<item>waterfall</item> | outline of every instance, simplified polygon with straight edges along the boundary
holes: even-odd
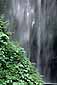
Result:
[[[13,38],[20,42],[22,46],[23,47],[24,47],[27,52],[27,53],[29,56],[30,58],[30,47],[29,43],[30,37],[30,29],[32,28],[32,24],[34,15],[34,9],[30,2],[30,0],[23,0],[25,1],[21,0],[12,0],[12,7],[11,8],[13,9],[11,9],[13,17],[14,18],[13,21],[15,25],[14,31],[14,35]]]
[[[55,57],[56,59],[57,53],[57,48],[56,50],[57,46],[56,44],[57,40],[57,17],[56,19],[57,15],[57,0],[9,0],[11,1],[7,0],[9,1],[7,3],[9,4],[10,1],[10,4],[8,8],[8,4],[6,7],[5,13],[6,17],[7,18],[8,18],[10,22],[10,26],[9,31],[10,31],[14,32],[12,36],[12,39],[19,42],[22,46],[27,51],[27,55],[28,55],[32,63],[35,63],[37,68],[41,74],[45,77],[45,80],[50,81],[52,80],[51,72],[52,74],[56,75],[57,69],[55,73],[51,71],[51,63],[52,65],[52,69],[54,64],[53,61]],[[56,80],[55,75],[54,78],[52,79]],[[3,9],[4,11],[5,6]]]

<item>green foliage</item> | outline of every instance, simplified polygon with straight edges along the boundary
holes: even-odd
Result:
[[[43,85],[43,82],[40,75],[36,70],[35,68],[31,63],[27,57],[27,56],[23,48],[19,47],[21,46],[17,47],[15,44],[14,46],[14,43],[9,40],[9,38],[8,34],[5,30],[4,27],[5,29],[5,25],[3,24],[6,22],[1,19],[0,20],[0,85]]]

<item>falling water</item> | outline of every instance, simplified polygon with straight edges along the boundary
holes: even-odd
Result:
[[[33,9],[30,4],[29,0],[23,0],[25,1],[21,0],[19,0],[15,1],[17,0],[12,0],[12,12],[15,19],[14,21],[17,21],[15,22],[16,26],[14,31],[15,35],[14,33],[14,39],[17,39],[25,49],[28,53],[29,56],[29,41],[30,29],[31,25],[30,27],[31,23],[31,19],[32,20],[31,14],[33,17]]]
[[[37,33],[38,41],[38,51],[37,64],[37,69],[38,67],[40,71],[40,56],[41,44],[41,27],[40,29],[41,23],[41,0],[38,0],[38,35]],[[39,64],[39,68],[38,66]]]
[[[36,0],[36,3],[35,0],[30,0],[32,1],[28,0],[23,0],[25,1],[21,0],[12,0],[12,10],[13,17],[14,17],[16,22],[16,26],[14,32],[15,32],[14,37],[14,38],[18,40],[28,53],[28,54],[31,58],[31,61],[34,63],[36,63],[36,65],[39,71],[44,75],[45,75],[45,79],[46,77],[46,73],[47,75],[47,79],[48,81],[50,76],[49,71],[50,68],[48,66],[49,62],[49,58],[51,58],[53,52],[52,48],[53,42],[53,35],[54,35],[52,31],[54,30],[51,30],[49,22],[50,22],[50,16],[52,19],[51,15],[53,16],[55,15],[53,14],[54,15],[51,14],[51,10],[55,7],[55,0],[54,3],[51,3],[52,1],[50,0],[51,1],[47,0],[49,1],[45,0],[44,1],[42,0]],[[51,4],[51,6],[50,6],[50,2]],[[50,9],[48,8],[50,7]],[[47,68],[48,70],[46,70]]]
[[[56,42],[57,36],[57,18],[56,20],[57,14],[57,0],[9,0],[11,1],[8,0],[8,4],[10,2],[10,6],[5,9],[8,9],[4,11],[6,11],[5,13],[7,14],[5,14],[8,19],[9,19],[10,23],[10,27],[12,28],[9,30],[14,32],[13,36],[12,34],[12,39],[16,41],[16,40],[24,47],[27,52],[28,56],[29,56],[32,63],[36,63],[36,65],[42,75],[44,75],[45,79],[48,81],[52,80],[52,79],[50,75],[52,73],[51,69],[50,62],[53,63],[52,59],[57,56],[57,51],[56,47],[57,49],[56,45],[57,46],[56,44],[57,40]],[[56,81],[55,75],[54,78]],[[53,74],[57,75],[54,73],[53,73]],[[55,46],[54,44],[55,42]]]

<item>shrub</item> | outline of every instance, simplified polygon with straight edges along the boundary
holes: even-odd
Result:
[[[26,53],[25,53],[24,49],[19,46],[18,48],[14,43],[10,41],[7,31],[5,30],[6,26],[6,22],[2,19],[0,19],[0,85],[43,85],[43,83],[42,79],[40,75],[36,70],[34,66],[32,64],[27,57]]]

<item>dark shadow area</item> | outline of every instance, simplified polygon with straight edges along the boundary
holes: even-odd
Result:
[[[50,74],[50,78],[51,82],[57,82],[57,36],[55,36],[54,39],[53,46],[53,50],[54,54],[50,59],[49,57],[48,65],[48,69],[50,69],[50,73],[48,74]]]

